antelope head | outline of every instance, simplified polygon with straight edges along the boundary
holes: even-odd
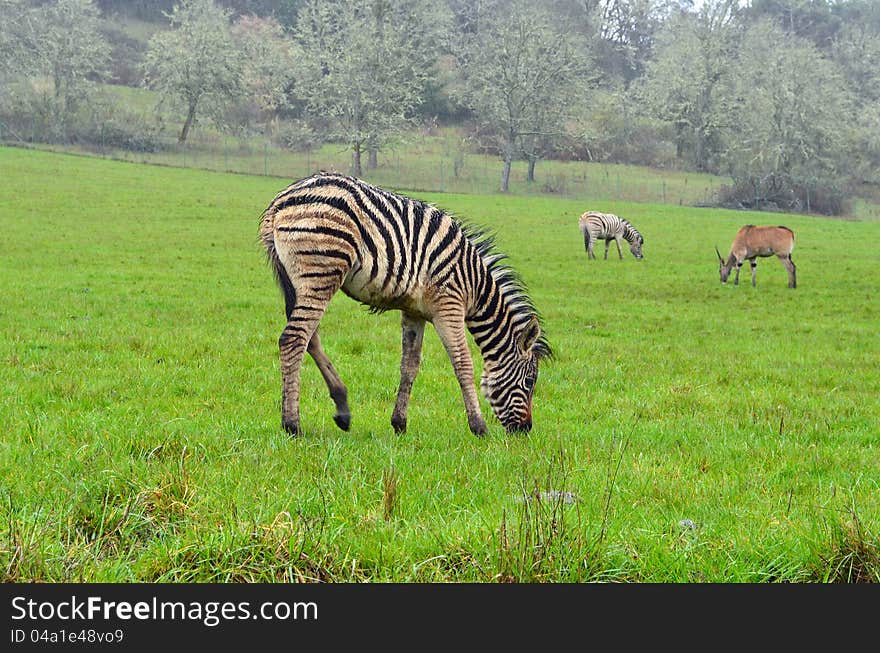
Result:
[[[716,245],[715,247],[715,251],[719,260],[719,268],[720,278],[722,283],[726,283],[730,273],[731,267],[726,267],[724,260]]]

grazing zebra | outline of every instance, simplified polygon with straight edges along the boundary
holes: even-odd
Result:
[[[466,227],[436,207],[380,189],[361,180],[339,174],[323,172],[300,180],[278,193],[262,215],[259,234],[285,299],[287,323],[279,339],[282,382],[282,428],[294,435],[299,433],[299,384],[301,364],[306,350],[312,356],[323,376],[336,407],[335,424],[347,431],[351,422],[346,389],[321,346],[317,327],[332,297],[338,290],[379,312],[394,309],[402,312],[402,352],[399,389],[390,424],[397,433],[405,432],[410,394],[420,363],[425,321],[431,321],[449,356],[461,388],[470,429],[477,436],[487,432],[474,385],[473,364],[464,329],[469,330],[483,357],[482,391],[506,431],[529,431],[532,424],[532,400],[540,359],[551,356],[538,314],[517,275],[500,261],[506,257],[493,251],[492,238],[476,228]]]
[[[621,260],[623,259],[620,242],[622,238],[630,243],[630,250],[636,259],[643,259],[642,248],[644,240],[639,231],[627,220],[613,214],[603,213],[592,211],[587,211],[580,217],[579,226],[583,235],[585,248],[589,259],[595,259],[593,248],[596,241],[600,239],[605,239],[605,260],[607,260],[610,243],[612,239],[616,242],[617,249]]]

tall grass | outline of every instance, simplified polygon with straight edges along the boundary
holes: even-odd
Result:
[[[720,285],[713,245],[724,250],[740,224],[767,221],[766,215],[662,205],[595,201],[590,206],[630,218],[645,236],[645,259],[587,261],[576,222],[584,203],[560,198],[412,193],[497,232],[498,247],[526,280],[557,357],[540,371],[532,433],[508,437],[493,419],[486,438],[470,436],[457,383],[442,347],[429,327],[405,436],[389,427],[399,365],[399,318],[395,312],[373,316],[344,296],[335,297],[322,323],[323,344],[348,387],[354,422],[348,434],[335,429],[331,402],[315,365],[305,362],[302,383],[302,437],[290,439],[280,429],[277,339],[283,325],[283,303],[256,239],[258,215],[288,180],[156,167],[14,149],[0,149],[0,292],[0,479],[0,568],[6,581],[356,582],[371,581],[875,582],[879,580],[880,362],[876,269],[880,224],[789,215],[779,220],[795,230],[799,288],[789,291],[784,270],[774,259],[758,262],[758,287]]]

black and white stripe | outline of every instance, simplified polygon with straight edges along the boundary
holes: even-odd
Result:
[[[474,388],[473,367],[464,331],[470,331],[483,356],[483,375],[480,385],[496,416],[508,430],[528,430],[531,426],[531,407],[539,360],[551,354],[536,311],[517,275],[502,262],[504,256],[493,251],[492,239],[479,229],[468,227],[434,206],[378,188],[361,180],[335,173],[320,173],[296,182],[279,193],[261,216],[260,237],[285,297],[288,322],[279,340],[282,374],[282,427],[293,433],[299,432],[299,368],[307,349],[322,371],[337,408],[336,423],[346,430],[350,422],[346,389],[321,348],[317,335],[318,323],[337,289],[377,311],[396,309],[402,312],[402,342],[401,379],[392,421],[395,431],[405,431],[409,394],[419,366],[424,322],[432,322],[447,350],[460,383],[471,430],[479,435],[486,431]]]
[[[589,259],[596,259],[593,249],[595,243],[599,240],[605,240],[605,257],[606,261],[611,240],[616,241],[619,257],[623,258],[620,242],[622,238],[630,244],[630,251],[637,260],[643,258],[642,248],[644,241],[643,236],[629,221],[614,214],[604,213],[593,211],[587,211],[580,216],[579,226],[583,236],[585,248]]]

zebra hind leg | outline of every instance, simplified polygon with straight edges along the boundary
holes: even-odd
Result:
[[[292,300],[287,303],[288,322],[279,339],[280,362],[282,381],[282,428],[293,436],[300,434],[299,412],[300,374],[303,357],[313,338],[323,315],[332,297],[339,288],[339,282],[323,285],[328,279],[301,276],[290,280],[290,287],[296,289]],[[337,392],[337,407],[345,405],[345,397]],[[345,270],[339,270],[337,274],[331,275],[340,279],[344,278]],[[319,339],[313,349],[322,352]],[[322,364],[316,359],[320,369]],[[338,379],[334,369],[333,375]]]
[[[586,252],[587,252],[588,260],[596,258],[593,252],[593,242],[591,239],[589,229],[585,228],[581,230],[582,232],[584,240],[584,244]]]
[[[316,329],[309,342],[307,350],[319,369],[329,390],[330,396],[336,407],[336,413],[333,420],[342,431],[348,431],[350,427],[351,415],[347,400],[347,389],[321,346],[318,329]]]

